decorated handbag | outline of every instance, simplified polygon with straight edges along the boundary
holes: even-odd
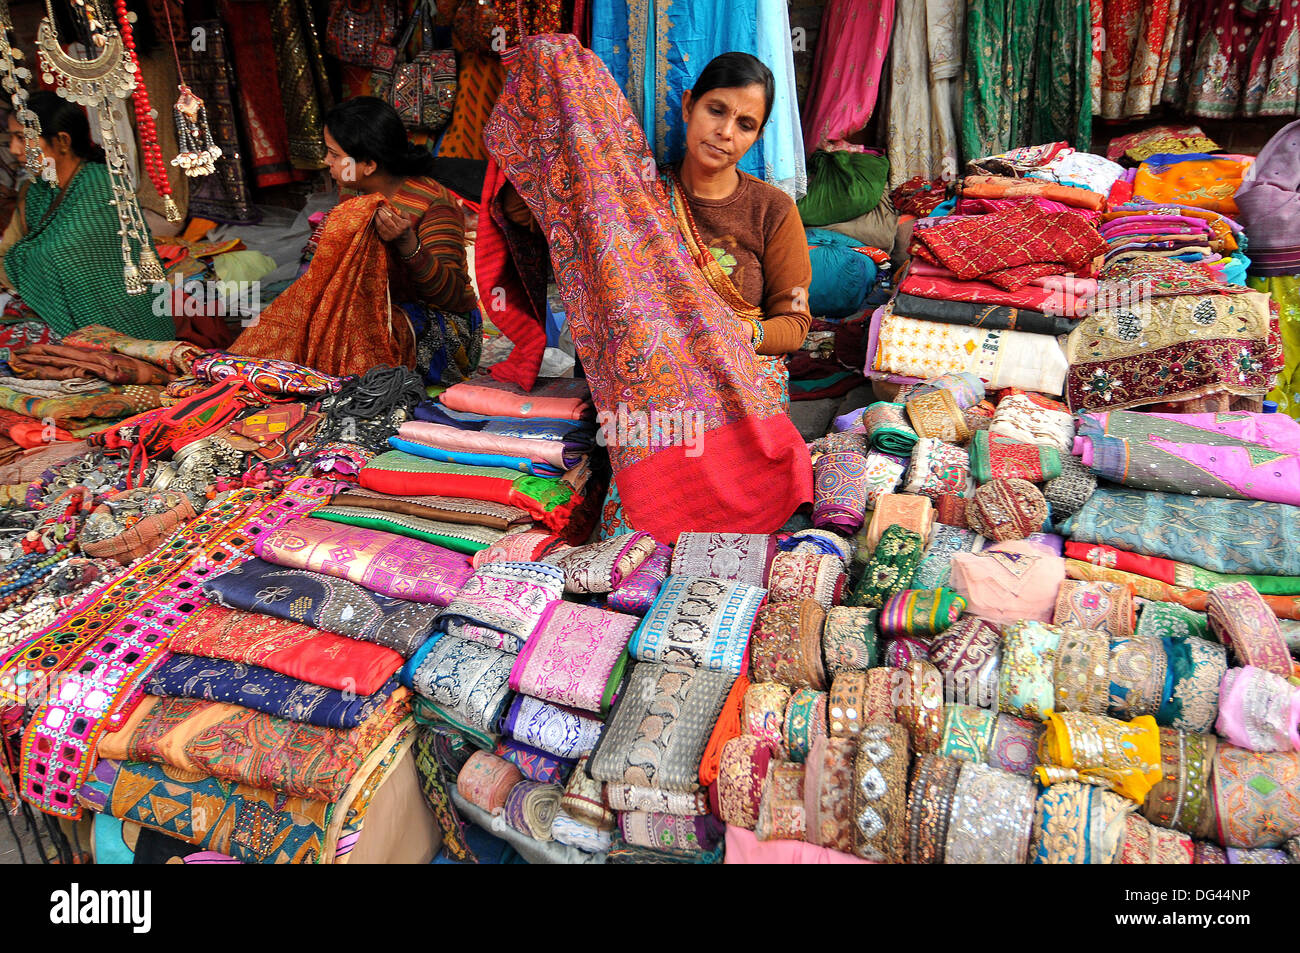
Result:
[[[342,62],[371,69],[385,67],[382,61],[387,60],[387,68],[391,68],[395,52],[391,44],[398,31],[399,15],[396,0],[334,0],[328,16],[326,30],[326,50]]]
[[[433,0],[418,0],[415,9],[396,45],[393,64],[388,69],[378,63],[373,79],[373,91],[395,108],[406,128],[411,130],[436,131],[446,125],[451,116],[457,89],[455,52],[451,49],[433,49],[431,45],[436,12]],[[398,62],[404,55],[417,26],[421,27],[422,49],[408,61]]]

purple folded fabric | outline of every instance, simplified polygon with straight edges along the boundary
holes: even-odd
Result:
[[[639,615],[643,615],[648,612],[668,575],[673,547],[659,543],[652,554],[607,597],[606,607],[613,611]]]

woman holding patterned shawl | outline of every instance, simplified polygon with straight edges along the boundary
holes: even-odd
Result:
[[[456,383],[476,369],[481,348],[481,324],[466,265],[463,212],[448,191],[429,176],[434,160],[427,151],[410,143],[398,114],[390,105],[375,97],[359,97],[338,105],[325,116],[326,164],[340,188],[361,194],[343,201],[330,212],[319,234],[316,251],[306,273],[284,291],[230,347],[232,354],[289,360],[337,376],[361,374],[380,364],[419,367],[431,382]]]
[[[616,481],[606,511],[606,531],[644,530],[670,542],[682,531],[773,532],[811,495],[811,467],[806,448],[786,413],[786,370],[776,355],[798,347],[809,324],[805,290],[812,271],[792,199],[735,168],[760,133],[772,103],[771,74],[750,56],[729,53],[709,65],[683,101],[687,150],[681,166],[658,172],[644,133],[604,65],[570,35],[530,37],[509,56],[507,85],[483,133],[489,151],[546,235],[573,336],[609,446]]]

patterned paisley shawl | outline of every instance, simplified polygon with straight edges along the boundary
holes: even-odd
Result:
[[[806,447],[783,409],[783,388],[752,346],[752,314],[741,318],[719,295],[693,259],[641,127],[602,62],[570,35],[528,37],[511,57],[506,87],[483,133],[486,146],[543,227],[581,361],[607,432],[617,487],[631,525],[671,541],[682,531],[772,532],[799,506],[811,499],[811,467]]]

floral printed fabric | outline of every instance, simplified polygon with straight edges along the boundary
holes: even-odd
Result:
[[[528,641],[515,662],[509,680],[512,689],[545,701],[593,712],[604,712],[609,709],[626,665],[628,642],[639,620],[635,617],[566,602],[555,603],[537,632]]]
[[[921,536],[894,523],[885,530],[851,598],[851,605],[859,607],[879,609],[893,595],[907,588],[921,560],[924,546]]]
[[[615,589],[647,559],[655,552],[656,543],[649,533],[634,532],[599,542],[562,550],[542,557],[542,561],[560,568],[565,573],[565,587],[567,591],[579,593],[607,593]]]
[[[514,656],[474,642],[439,633],[431,637],[407,663],[401,674],[403,683],[448,712],[455,720],[489,736],[495,735],[498,719],[509,694],[509,679]]]
[[[493,562],[475,572],[438,618],[439,629],[457,637],[477,642],[511,653],[517,653],[532,635],[546,612],[563,597],[564,577],[562,571],[543,563],[521,562]]]

